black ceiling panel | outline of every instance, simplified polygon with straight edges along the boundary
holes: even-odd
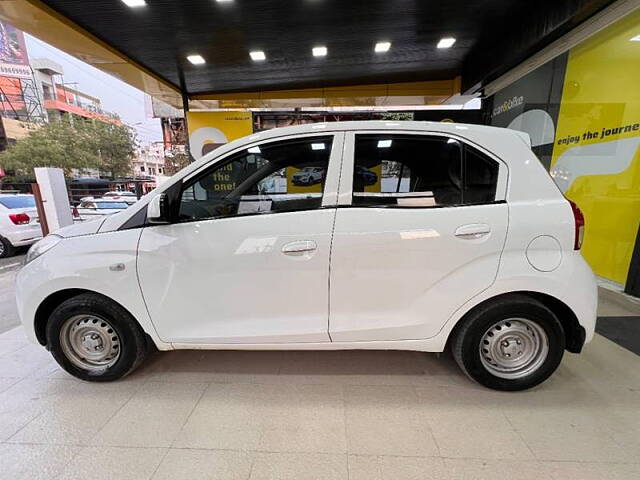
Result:
[[[44,0],[46,4],[118,50],[176,86],[180,84],[178,66],[184,69],[187,90],[190,94],[314,87],[355,84],[446,79],[462,74],[466,85],[494,77],[512,66],[525,55],[553,40],[557,35],[607,5],[611,0],[558,0],[552,1],[496,0],[234,0],[222,3],[212,0],[147,0],[147,7],[129,8],[120,0]],[[440,50],[435,47],[439,39],[448,35],[458,39],[453,48]],[[194,66],[186,62],[185,56],[196,52],[206,59],[207,65]],[[391,51],[376,55],[373,50],[376,41],[392,41]],[[326,45],[330,52],[323,58],[313,58],[310,50],[317,45]],[[250,50],[264,50],[267,56],[266,62],[252,62],[249,57]]]

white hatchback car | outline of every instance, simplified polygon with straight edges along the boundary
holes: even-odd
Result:
[[[33,246],[16,282],[20,317],[31,339],[47,347],[61,366],[73,375],[86,380],[105,381],[123,377],[138,366],[151,346],[161,349],[389,349],[440,352],[449,347],[464,372],[485,386],[503,390],[523,390],[544,381],[558,366],[565,350],[578,353],[593,336],[598,295],[594,276],[579,252],[583,223],[581,212],[563,196],[530,148],[527,135],[507,129],[442,123],[374,121],[307,125],[266,131],[224,145],[183,170],[128,210],[101,220],[64,228]],[[312,188],[295,187],[292,177],[309,166],[326,170],[322,183]],[[363,170],[372,172],[371,178],[353,174]]]
[[[42,238],[42,229],[40,224],[35,202],[33,195],[27,194],[0,194],[0,258],[7,257],[13,255],[16,247],[31,245]]]

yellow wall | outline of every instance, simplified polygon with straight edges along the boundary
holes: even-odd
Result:
[[[241,111],[217,111],[215,112],[189,112],[187,117],[191,155],[197,160],[205,154],[221,145],[253,133],[253,122],[251,112]]]
[[[640,42],[629,40],[640,34],[640,10],[600,32],[570,51],[568,61],[552,159],[552,170],[573,155],[573,174],[579,174],[569,186],[566,195],[577,203],[585,214],[586,226],[583,254],[598,275],[622,284],[625,283],[640,221],[640,148],[634,139],[640,138],[640,130],[636,127],[640,119]],[[625,127],[621,131],[603,136],[603,130]],[[568,138],[574,138],[569,144],[562,142]],[[623,163],[623,170],[616,168]]]

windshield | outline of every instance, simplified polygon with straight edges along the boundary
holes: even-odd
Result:
[[[31,208],[35,207],[35,201],[33,196],[24,195],[26,196],[14,196],[0,197],[0,204],[9,209],[27,208]]]
[[[128,208],[128,204],[125,202],[96,202],[96,207],[99,209],[124,209]]]

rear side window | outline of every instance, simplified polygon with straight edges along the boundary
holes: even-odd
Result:
[[[35,202],[34,197],[30,196],[15,196],[13,197],[0,197],[0,204],[9,209],[30,208],[35,207]]]
[[[498,164],[493,160],[453,138],[418,135],[376,135],[356,135],[353,183],[353,205],[365,206],[431,207],[494,202],[498,175]]]

